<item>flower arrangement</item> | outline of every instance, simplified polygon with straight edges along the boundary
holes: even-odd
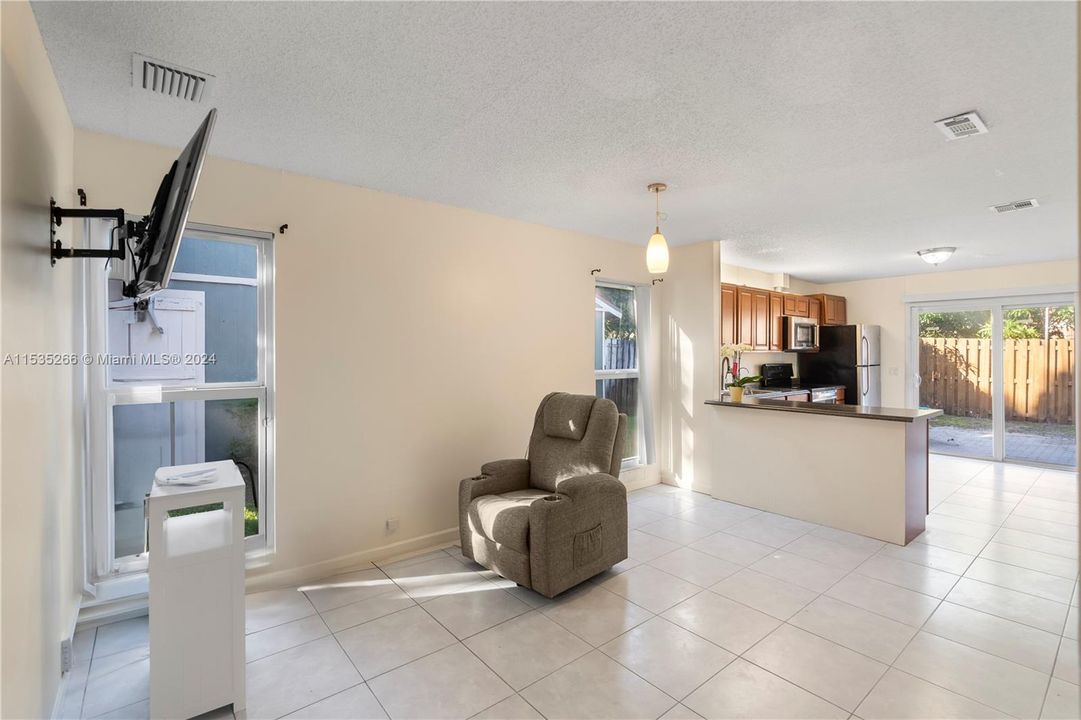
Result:
[[[744,352],[752,350],[750,345],[743,343],[736,344],[722,344],[720,351],[721,358],[734,359],[738,362],[740,355]]]
[[[760,375],[749,375],[741,377],[737,377],[727,384],[727,388],[738,387],[742,388],[747,385],[759,382],[762,379]]]
[[[727,371],[722,369],[722,386],[728,390],[730,398],[733,402],[742,402],[743,392],[743,387],[748,384],[755,383],[761,380],[761,375],[748,375],[740,378],[740,365],[742,353],[753,349],[750,345],[742,343],[736,344],[723,344],[720,350],[722,361],[722,368],[728,367]]]
[[[721,346],[720,353],[722,360],[722,386],[727,388],[729,375],[734,379],[739,377],[739,370],[742,353],[752,350],[751,346],[744,343],[730,344],[726,343]]]

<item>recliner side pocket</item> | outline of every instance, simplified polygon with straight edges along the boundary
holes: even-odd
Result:
[[[573,562],[575,569],[588,565],[601,557],[603,550],[603,542],[602,523],[593,528],[575,535],[573,541]]]

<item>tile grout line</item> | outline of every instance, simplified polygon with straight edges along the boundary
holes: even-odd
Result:
[[[530,607],[529,609],[520,614],[513,617],[509,618],[486,629],[478,632],[471,635],[466,638],[459,638],[437,618],[425,608],[423,603],[418,603],[414,600],[415,604],[423,609],[426,614],[430,617],[438,624],[454,637],[458,645],[460,645],[483,665],[498,678],[502,682],[509,688],[512,690],[512,695],[503,698],[498,701],[487,707],[482,709],[470,717],[477,715],[506,700],[512,696],[518,696],[531,707],[543,716],[543,714],[528,701],[525,697],[521,696],[521,692],[509,684],[503,677],[490,666],[485,662],[483,658],[479,657],[469,646],[465,644],[464,640],[475,636],[506,623],[508,623],[515,619],[523,616],[531,612],[540,612],[539,608],[534,608],[524,601],[519,601]],[[557,671],[560,670],[584,656],[584,654],[576,658],[561,666],[544,677],[547,677]],[[441,651],[449,647],[453,647],[453,645],[449,645],[445,647],[423,656],[423,657],[427,657],[431,655]],[[512,594],[501,588],[500,589],[501,592],[505,592],[509,597],[514,597]],[[405,664],[409,664],[423,658],[418,658],[415,660],[409,662]],[[583,643],[584,642],[592,648],[593,646],[587,642],[583,639]],[[392,582],[395,582],[395,586],[398,584],[391,578]],[[468,567],[468,566],[463,563],[463,567]],[[455,556],[453,559],[458,560]],[[398,668],[406,666],[402,665]],[[386,671],[391,673],[391,670]],[[374,690],[373,691],[373,695],[375,695]],[[390,717],[389,713],[386,714]],[[579,637],[576,634],[575,637]],[[554,622],[549,618],[550,621]],[[381,700],[380,703],[382,705]]]
[[[929,620],[931,619],[944,602],[946,602],[946,598],[945,597],[943,598],[935,598],[935,599],[937,603],[935,608],[927,617],[921,625],[917,628],[917,632],[913,635],[898,654],[894,661],[888,664],[886,664],[887,666],[887,671],[882,674],[875,682],[872,686],[871,688],[856,707],[856,711],[862,704],[862,703],[866,701],[867,697],[873,692],[874,688],[878,686],[878,684],[881,682],[882,676],[883,678],[890,668],[895,668],[895,663],[897,659],[899,659],[904,652],[915,638],[919,635],[920,632],[929,632],[924,630],[924,628]],[[962,697],[966,697],[968,699],[981,705],[987,706],[986,704],[974,699],[975,698],[969,698],[961,693],[957,693],[957,692],[948,688],[939,685],[939,687],[943,687],[943,689],[944,689],[950,692],[953,692]],[[853,649],[839,643],[828,638],[821,638],[823,639],[833,643],[841,647],[857,653],[863,655],[863,654],[858,651],[854,650]],[[844,576],[840,579],[830,586],[831,588],[846,578],[853,574],[857,574],[855,569],[851,571],[850,571]],[[984,652],[989,655],[993,657],[1000,657],[986,651],[981,650],[977,648],[970,648],[979,652]],[[980,553],[982,553],[984,549],[986,549],[987,544],[991,543],[991,539],[988,539],[980,549]],[[792,625],[787,621],[785,621],[784,624],[801,629],[803,628],[798,628],[798,626]],[[1052,675],[1048,675],[1048,686],[1049,688],[1050,680],[1053,676],[1054,675]],[[1004,660],[1005,660],[1009,662],[1015,662],[1006,658],[998,658]],[[819,595],[823,595],[828,592],[829,588],[826,588],[828,589]],[[776,632],[776,629],[773,631],[768,635],[765,637],[769,637],[769,635],[771,635]],[[1060,646],[1062,639],[1062,635],[1060,635],[1059,640]],[[958,642],[952,640],[948,638],[943,638],[945,639],[952,642]],[[973,557],[975,558],[979,558],[981,554],[978,554]],[[966,647],[971,647],[963,643],[957,643],[963,645]],[[899,668],[896,668],[899,672],[905,672]],[[933,633],[928,633],[934,635],[937,637],[942,637],[937,635]],[[816,633],[811,632],[812,635],[813,634],[820,638]],[[762,638],[762,639],[757,642],[761,643],[765,638]],[[743,658],[749,662],[753,662],[752,661],[746,658]],[[996,530],[997,533],[997,529],[1001,529],[1001,523]],[[907,588],[902,588],[910,591],[912,590],[908,588]],[[749,652],[751,648],[752,650],[754,646],[751,646],[753,647],[748,649],[748,653]],[[931,684],[936,685],[937,685],[937,683],[931,682]],[[991,523],[983,523],[985,524],[994,525]],[[1047,690],[1045,687],[1045,698]],[[960,578],[961,577],[966,577],[962,575],[963,576],[959,576],[959,580]],[[1008,620],[1007,618],[1003,618],[1001,619]],[[1004,518],[1002,522],[1005,522],[1005,518]],[[926,597],[934,597],[929,595]],[[805,632],[810,632],[810,631],[805,630]],[[966,568],[966,573],[968,569],[969,568]],[[855,709],[854,711],[850,711],[852,712],[855,713]],[[795,540],[791,541],[795,543]],[[799,554],[797,553],[793,553],[797,555]],[[919,593],[922,594],[927,595],[924,593]],[[795,618],[795,615],[791,616]],[[865,655],[864,655],[864,657],[869,657]],[[870,659],[874,660],[876,659],[872,658]],[[1019,664],[1020,666],[1019,662],[1014,664]],[[880,661],[875,660],[879,663]],[[920,679],[925,679],[923,678],[917,678]],[[1057,660],[1057,655],[1056,657],[1056,662]],[[1025,666],[1021,665],[1023,666],[1021,667],[1027,667]],[[889,584],[893,584],[891,583],[886,583]],[[1007,589],[1011,589],[1009,588],[1004,588]],[[970,565],[971,567],[971,563],[970,561]],[[875,579],[877,578],[873,578],[871,579]],[[885,582],[887,581],[883,581],[881,582]],[[900,587],[902,586],[898,586],[896,587]],[[1000,586],[996,586],[994,587],[998,587]],[[911,592],[915,592],[917,591],[913,591]],[[802,689],[806,690],[806,688]],[[754,644],[757,645],[758,643]],[[1026,495],[1027,497],[1027,492]],[[991,613],[986,613],[989,614]]]
[[[906,672],[900,668],[895,665],[897,659],[899,659],[911,644],[912,640],[916,638],[920,632],[928,632],[923,629],[926,625],[926,624],[934,615],[946,600],[945,598],[940,599],[935,609],[932,613],[928,615],[927,619],[921,625],[916,634],[909,641],[898,655],[894,662],[890,664],[890,667],[896,669],[900,672]],[[991,707],[996,710],[1000,712],[1005,712],[996,707],[988,705],[985,703],[970,697],[950,688],[944,686],[930,680],[928,680],[919,676],[913,676],[928,683],[944,689],[950,692],[953,692],[959,696],[964,697],[970,700],[979,704],[987,707]],[[1044,699],[1041,704],[1041,710],[1042,712],[1043,703],[1046,702],[1046,698],[1050,683],[1051,678],[1053,678],[1053,674],[1048,674],[1048,683],[1045,687],[1044,695]],[[872,689],[868,694],[868,695],[864,697],[860,704],[866,701],[867,698],[873,690],[881,681],[881,677],[875,684],[875,685]],[[970,648],[979,652],[983,652],[993,657],[1000,657],[992,653],[985,651],[983,651],[977,648]],[[989,539],[981,548],[980,552],[981,554],[985,550],[987,546],[992,540]],[[1061,647],[1062,637],[1063,637],[1060,633],[1059,640],[1059,644]],[[952,640],[948,638],[943,638],[952,642],[958,642]],[[971,647],[963,643],[957,643],[967,647]],[[1004,658],[1000,658],[998,659],[1006,660],[1010,662],[1014,662]],[[937,637],[941,637],[933,633],[929,633]],[[1023,624],[1025,623],[1018,623],[1029,627],[1033,627]],[[980,554],[975,555],[977,558],[981,556]],[[1055,662],[1057,662],[1057,650],[1056,653],[1056,658]],[[1054,661],[1052,667],[1052,672],[1054,667]],[[1023,495],[1027,497],[1027,492]],[[1006,618],[1002,618],[1000,619],[1009,620]],[[1000,525],[998,529],[1001,529],[1001,525]],[[976,608],[969,608],[974,610]],[[1021,663],[1014,663],[1019,665]],[[990,615],[992,613],[986,613]],[[999,587],[998,585],[994,587]],[[979,612],[983,612],[978,610],[977,610]],[[857,706],[858,711],[859,706]],[[883,678],[885,674],[884,672]],[[908,674],[912,673],[905,673]]]
[[[337,645],[341,651],[349,661],[354,670],[357,674],[357,676],[361,678],[362,684],[364,684],[370,693],[382,710],[384,714],[388,718],[392,717],[387,711],[381,699],[377,695],[368,683],[368,679],[360,672],[352,658],[342,645],[339,638],[337,636],[333,631],[330,631],[330,637],[332,637]],[[399,590],[401,589],[393,579],[389,577],[383,569],[376,566],[376,569],[386,577],[394,586],[399,588]],[[320,619],[329,631],[330,629],[329,625],[323,617],[321,612],[316,609],[316,613]],[[334,697],[334,695],[331,695],[316,701],[305,707],[309,707],[317,702],[322,702],[330,697]],[[314,604],[309,597],[306,599],[310,602],[314,609]],[[291,714],[300,710],[298,709],[290,712],[286,714]],[[339,692],[343,692],[351,688],[347,688]],[[403,609],[409,609],[408,607]],[[306,594],[305,592],[305,597],[307,597]]]
[[[90,657],[87,662],[87,676],[83,683],[81,691],[79,694],[79,700],[77,712],[79,718],[83,718],[83,710],[85,703],[86,694],[90,680],[89,674],[91,668],[97,641],[97,635],[98,627],[93,627],[93,637],[91,642]]]
[[[846,650],[853,652],[881,664],[885,665],[887,664],[881,662],[862,653],[839,643],[829,638],[826,638],[810,631],[791,624],[789,620],[818,599],[826,595],[826,592],[834,586],[855,572],[855,570],[849,570],[842,576],[835,581],[824,591],[818,591],[783,580],[764,573],[759,573],[776,580],[789,584],[811,592],[817,592],[816,597],[807,603],[801,608],[794,613],[786,620],[782,620],[763,612],[758,609],[745,604],[736,599],[730,598],[714,591],[710,588],[706,588],[704,589],[728,600],[762,614],[775,620],[778,620],[780,624],[765,635],[741,653],[733,653],[729,649],[710,640],[689,629],[675,623],[673,623],[690,633],[726,651],[735,655],[736,656],[723,667],[700,684],[693,690],[684,697],[689,697],[695,692],[719,674],[733,662],[737,659],[740,659],[778,678],[788,684],[792,685],[809,694],[820,699],[828,704],[852,715],[854,711],[850,711],[825,698],[811,690],[788,679],[781,676],[769,669],[759,665],[745,655],[767,638],[771,636],[784,626],[792,627],[812,635]],[[778,548],[773,548],[771,552],[752,562],[750,565],[742,566],[740,570],[747,569],[752,569],[751,566],[774,552],[780,551],[805,536],[814,532],[814,530],[826,526],[816,525],[804,533]],[[811,560],[835,569],[842,570],[844,568],[838,568],[827,563],[802,556],[794,552],[791,554],[806,560]],[[892,619],[864,609],[865,611],[887,619]],[[672,606],[674,607],[691,598],[687,598]],[[668,618],[663,618],[663,614],[657,614],[656,616],[666,620]],[[733,535],[733,537],[749,540],[748,538],[741,538],[741,536]],[[887,671],[889,668],[893,665],[887,665]],[[684,547],[689,547],[689,545],[684,545]],[[682,699],[677,702],[682,703]],[[696,596],[701,593],[696,593],[695,596]],[[875,685],[877,685],[877,679]],[[858,708],[858,703],[856,707]]]
[[[596,646],[591,643],[583,638],[574,633],[570,629],[565,627],[557,621],[551,618],[547,618],[551,621],[564,628],[568,632],[574,635],[580,639],[588,645],[591,649],[590,651],[569,661],[558,668],[531,683],[522,689],[523,691],[525,690],[555,673],[563,669],[574,662],[591,653],[595,651],[599,652],[606,657],[608,657],[622,666],[623,665],[617,662],[614,658],[610,658],[607,654],[600,650],[600,646]],[[462,645],[469,652],[479,661],[491,672],[502,681],[506,685],[511,689],[513,694],[520,695],[521,691],[516,690],[508,683],[506,681],[501,675],[492,668],[470,648],[460,639],[458,639],[458,643]],[[672,697],[659,688],[655,686],[647,680],[639,675],[629,668],[626,668],[631,672],[641,679],[649,684],[667,697],[671,698]],[[642,624],[643,624],[649,620],[647,620],[627,630],[626,632],[629,632]],[[436,618],[429,613],[428,613],[432,618],[434,620],[442,626],[442,623]],[[612,592],[604,588],[600,588],[600,585],[595,585],[596,588],[604,590],[608,592]],[[532,707],[534,706],[523,696],[522,700],[524,700]],[[497,704],[507,699],[508,698],[504,698],[497,702],[492,705]],[[444,626],[445,629],[453,635],[454,633]],[[485,631],[481,631],[475,634],[468,637],[472,637]],[[508,622],[515,618],[510,618],[503,622]],[[523,613],[514,617],[519,617],[527,613]],[[535,711],[536,709],[543,717],[543,713],[542,713],[534,707]],[[500,623],[491,627],[495,627],[504,623]],[[619,633],[621,634],[616,636],[618,637],[620,636],[625,633]],[[670,707],[665,712],[671,709],[674,705]],[[653,613],[653,617],[657,617],[657,615]],[[611,594],[616,595],[619,597],[617,593],[613,593]],[[646,608],[647,612],[652,612],[647,609]],[[628,599],[627,602],[631,602]],[[678,704],[678,700],[675,702]],[[484,710],[478,711],[483,712]],[[640,607],[642,606],[637,606]],[[528,612],[530,611],[525,611]],[[492,628],[487,628],[490,629]],[[488,706],[491,707],[493,706]],[[489,708],[484,708],[487,709]]]

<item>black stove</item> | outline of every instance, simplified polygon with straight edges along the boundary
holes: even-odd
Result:
[[[760,366],[760,374],[762,378],[760,382],[760,387],[765,388],[790,388],[793,384],[793,363],[765,363]]]

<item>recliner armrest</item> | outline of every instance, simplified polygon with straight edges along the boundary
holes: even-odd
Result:
[[[574,502],[588,502],[594,498],[617,496],[626,501],[626,488],[623,483],[607,473],[596,473],[588,475],[578,476],[560,481],[557,485],[557,494],[566,495]]]
[[[533,589],[550,598],[627,557],[627,514],[626,487],[608,473],[596,473],[562,480],[557,485],[557,492],[533,501],[530,505],[529,536],[531,580]]]
[[[468,510],[471,503],[478,497],[485,495],[494,495],[528,488],[530,472],[529,460],[524,458],[493,461],[484,464],[481,469],[481,475],[460,480],[459,489],[459,529],[462,552],[468,558],[475,559],[472,544],[472,534],[469,527]]]
[[[499,460],[486,463],[481,467],[481,475],[461,480],[462,500],[470,502],[477,497],[484,495],[497,494],[529,488],[529,460],[524,458]],[[468,487],[468,493],[464,492]]]

